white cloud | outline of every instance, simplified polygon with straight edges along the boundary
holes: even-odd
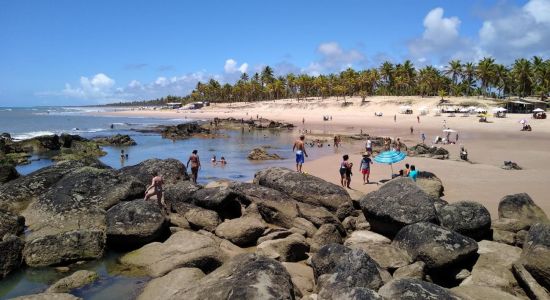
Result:
[[[248,69],[248,64],[246,63],[244,63],[239,66],[238,67],[238,63],[233,59],[227,59],[225,62],[224,69],[225,73],[232,74],[238,72],[242,73],[246,73]]]
[[[80,79],[80,85],[75,87],[72,86],[68,83],[65,84],[65,89],[61,90],[61,95],[71,97],[88,99],[105,97],[109,95],[113,92],[113,87],[116,82],[112,79],[103,73],[99,73],[90,78],[82,76]]]
[[[424,31],[421,37],[416,38],[409,43],[409,56],[418,62],[431,63],[434,58],[436,63],[446,62],[450,59],[458,59],[474,61],[486,56],[491,56],[501,63],[510,63],[515,59],[521,57],[530,57],[536,54],[545,57],[550,56],[550,0],[530,0],[523,7],[509,6],[504,2],[499,2],[488,11],[493,11],[485,17],[476,37],[469,37],[461,36],[460,31],[461,20],[456,17],[445,17],[443,9],[438,7],[430,11],[423,20]]]
[[[336,42],[326,42],[328,43],[323,43],[318,46],[317,51],[321,56],[320,59],[309,64],[306,68],[302,69],[303,72],[313,75],[329,72],[338,72],[350,67],[359,66],[363,65],[366,61],[365,57],[362,53],[355,49],[345,50]]]

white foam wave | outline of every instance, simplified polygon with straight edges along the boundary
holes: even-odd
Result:
[[[56,132],[50,131],[35,131],[33,132],[29,132],[25,133],[17,134],[12,135],[12,139],[15,140],[24,140],[29,139],[40,136],[48,135],[52,135],[56,134]]]

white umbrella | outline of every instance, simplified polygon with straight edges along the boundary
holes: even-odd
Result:
[[[444,129],[443,132],[452,133],[458,132],[456,130],[450,129]]]
[[[507,110],[507,109],[500,107],[496,107],[498,108],[495,108],[491,111],[496,112],[506,112]]]
[[[522,119],[518,122],[521,124],[524,124],[528,122],[526,119]]]
[[[484,112],[488,111],[486,110],[488,109],[481,108],[477,108],[475,111],[479,113]]]
[[[544,112],[546,111],[540,108],[537,108],[532,111],[534,112]]]

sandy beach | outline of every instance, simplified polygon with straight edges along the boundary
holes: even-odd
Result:
[[[497,218],[498,201],[505,195],[526,192],[549,215],[550,211],[548,179],[550,175],[550,122],[546,120],[533,120],[530,115],[510,114],[505,118],[489,117],[489,123],[480,123],[475,115],[466,117],[461,114],[451,117],[446,113],[436,117],[433,112],[439,102],[439,97],[368,97],[364,103],[360,98],[348,98],[345,105],[342,98],[297,100],[293,99],[251,103],[213,104],[200,110],[187,111],[163,110],[125,110],[101,114],[121,116],[137,116],[165,118],[211,119],[216,117],[253,118],[259,117],[279,121],[292,122],[300,129],[311,130],[310,138],[322,136],[330,138],[335,134],[357,134],[361,132],[376,136],[400,137],[409,147],[420,143],[420,133],[426,133],[426,143],[431,144],[436,135],[443,136],[443,124],[459,132],[459,143],[443,146],[451,152],[449,160],[439,160],[427,158],[409,157],[393,166],[395,172],[407,163],[416,165],[417,169],[435,173],[443,182],[445,189],[444,199],[450,202],[469,200],[480,202],[488,208],[493,218]],[[349,154],[353,163],[358,166],[364,146],[362,141],[346,143],[331,154],[316,160],[305,162],[304,171],[339,185],[338,167],[343,154]],[[355,196],[375,190],[380,186],[377,182],[389,178],[391,173],[390,166],[374,164],[372,168],[371,184],[364,185],[357,167],[352,178],[350,195]],[[451,98],[449,106],[455,104],[473,103],[477,106],[488,108],[489,114],[496,105],[493,101],[476,98]],[[524,170],[507,171],[500,168],[504,161],[513,161],[519,164]],[[471,162],[460,161],[458,153],[460,145],[464,145],[468,151]],[[519,120],[526,118],[533,128],[533,132],[522,132]],[[404,105],[411,105],[414,114],[401,114],[399,108]],[[420,108],[427,108],[429,113],[417,120]],[[332,116],[332,121],[323,121],[323,116]],[[376,117],[375,112],[383,112],[383,117]],[[293,168],[293,163],[289,160],[288,167]],[[412,125],[414,133],[409,133]]]

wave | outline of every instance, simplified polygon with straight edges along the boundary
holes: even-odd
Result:
[[[30,132],[17,134],[12,135],[12,139],[15,140],[24,140],[29,139],[40,136],[49,135],[53,135],[57,133],[53,131],[32,131],[34,132]]]
[[[0,111],[11,111],[14,109],[8,108],[6,109],[0,109]]]

